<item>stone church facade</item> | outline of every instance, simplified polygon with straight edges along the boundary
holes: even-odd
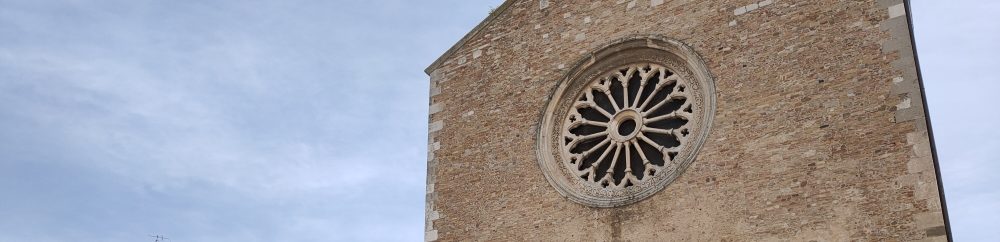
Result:
[[[950,234],[910,27],[908,4],[902,0],[618,0],[596,1],[558,0],[508,0],[426,70],[431,80],[426,225],[427,241],[948,241]]]

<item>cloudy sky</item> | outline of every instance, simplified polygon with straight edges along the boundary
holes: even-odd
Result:
[[[428,85],[422,70],[482,19],[502,1],[434,0],[325,1],[317,0],[168,1],[162,0],[0,0],[0,242],[95,241],[123,242],[152,241],[149,234],[163,234],[175,241],[233,242],[262,241],[422,241]],[[994,218],[1000,213],[1000,128],[1000,109],[992,98],[1000,89],[995,71],[1000,69],[1000,19],[1000,2],[913,0],[916,33],[955,235],[959,241],[984,241],[1000,237]]]

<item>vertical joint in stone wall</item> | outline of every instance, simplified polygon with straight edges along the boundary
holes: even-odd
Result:
[[[898,178],[904,180],[916,179],[910,182],[914,187],[917,200],[926,203],[928,208],[941,210],[917,214],[914,218],[913,225],[925,231],[924,238],[933,241],[945,240],[949,239],[945,217],[940,198],[944,194],[937,194],[940,184],[935,170],[929,130],[926,124],[925,108],[922,101],[924,97],[920,86],[916,63],[916,57],[912,43],[912,37],[905,0],[880,0],[877,11],[885,11],[887,15],[880,25],[882,30],[891,35],[882,44],[882,51],[886,54],[896,54],[897,58],[891,62],[892,67],[899,73],[888,82],[891,87],[891,93],[899,97],[895,112],[895,122],[915,122],[915,130],[906,135],[906,142],[912,149],[908,158],[906,174]]]
[[[437,159],[434,154],[440,148],[441,144],[436,138],[438,131],[444,128],[444,124],[443,120],[438,120],[430,119],[428,127],[428,145],[426,189],[425,218],[425,241],[434,241],[438,240],[438,232],[433,224],[441,217],[435,206],[436,195],[435,191],[436,177],[436,169]],[[440,86],[443,79],[443,74],[440,68],[431,73],[431,79],[430,84],[432,97],[429,108],[429,114],[431,117],[444,109],[444,103],[434,101],[433,96],[440,94],[441,90]]]

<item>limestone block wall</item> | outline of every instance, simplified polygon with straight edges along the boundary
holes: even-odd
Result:
[[[529,240],[662,241],[759,241],[764,240],[817,241],[945,241],[948,237],[934,157],[912,45],[906,6],[902,0],[618,0],[598,1],[566,0],[509,0],[427,70],[431,77],[426,236],[427,241]],[[698,156],[684,174],[656,195],[634,204],[612,208],[592,208],[563,198],[546,180],[538,166],[535,146],[539,120],[550,94],[569,68],[596,48],[617,39],[640,34],[665,36],[685,42],[703,58],[716,81],[717,107],[712,130]]]

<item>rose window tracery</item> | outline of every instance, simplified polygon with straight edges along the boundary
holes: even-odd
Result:
[[[573,105],[567,116],[563,133],[565,141],[561,148],[565,152],[564,161],[574,168],[577,176],[581,179],[605,187],[626,187],[634,185],[662,170],[676,158],[680,147],[687,142],[690,133],[687,126],[693,111],[685,88],[686,84],[684,80],[663,66],[655,64],[634,64],[614,71],[592,82]]]
[[[678,41],[658,36],[636,36],[614,41],[582,57],[569,69],[554,88],[542,114],[537,137],[538,162],[544,176],[560,194],[575,202],[596,207],[612,207],[630,204],[647,198],[662,190],[681,175],[694,160],[707,139],[715,110],[714,80],[704,63],[692,48]]]

